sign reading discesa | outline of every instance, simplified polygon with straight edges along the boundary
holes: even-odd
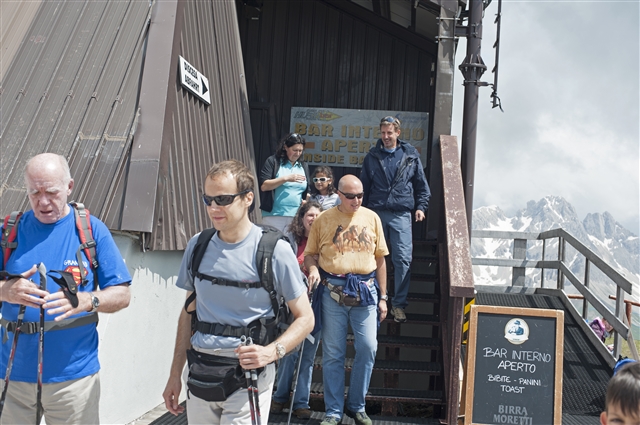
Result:
[[[426,161],[429,122],[428,113],[424,112],[387,111],[292,107],[290,131],[301,134],[305,138],[306,142],[303,158],[308,164],[344,167],[361,167],[366,155],[380,137],[380,121],[383,117],[392,116],[398,118],[402,124],[400,138],[416,147],[420,153],[423,167]]]

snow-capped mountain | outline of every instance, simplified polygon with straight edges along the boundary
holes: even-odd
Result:
[[[480,230],[494,230],[532,232],[536,233],[561,227],[570,233],[634,284],[632,299],[638,302],[640,289],[640,239],[616,221],[608,212],[588,214],[583,220],[579,219],[573,206],[561,197],[548,196],[538,201],[529,201],[524,209],[520,210],[512,217],[507,217],[498,206],[482,207],[473,211],[473,228]],[[471,251],[472,257],[497,258],[511,258],[513,250],[513,240],[472,238]],[[474,266],[475,284],[511,284],[511,269],[502,267]],[[615,284],[593,265],[590,268],[590,288],[601,300],[612,306],[608,299],[609,295],[615,295]],[[582,281],[585,273],[585,258],[567,244],[567,251],[565,259],[573,273]],[[542,260],[542,241],[527,241],[527,260]],[[557,239],[552,239],[547,242],[545,249],[545,260],[557,260],[558,250]],[[540,269],[526,269],[526,286],[540,286]],[[556,287],[557,274],[555,270],[545,270],[545,287]],[[565,278],[565,291],[572,293],[578,292]]]

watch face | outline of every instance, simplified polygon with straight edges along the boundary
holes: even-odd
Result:
[[[92,297],[92,302],[93,308],[98,308],[100,303],[99,299],[95,296]]]

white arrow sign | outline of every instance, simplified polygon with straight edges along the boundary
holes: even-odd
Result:
[[[179,56],[180,79],[181,85],[190,91],[208,105],[211,105],[208,79],[203,75],[194,67],[181,56]]]

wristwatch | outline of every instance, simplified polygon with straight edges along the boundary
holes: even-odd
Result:
[[[276,352],[278,360],[281,360],[286,354],[286,348],[281,344],[282,343],[276,342],[275,343]]]
[[[387,301],[388,299],[388,295],[385,294],[385,295],[380,296],[380,300],[382,300]]]
[[[91,298],[92,309],[90,311],[91,313],[96,312],[100,304],[99,298],[96,296],[92,294],[94,293],[89,292],[89,294]]]

